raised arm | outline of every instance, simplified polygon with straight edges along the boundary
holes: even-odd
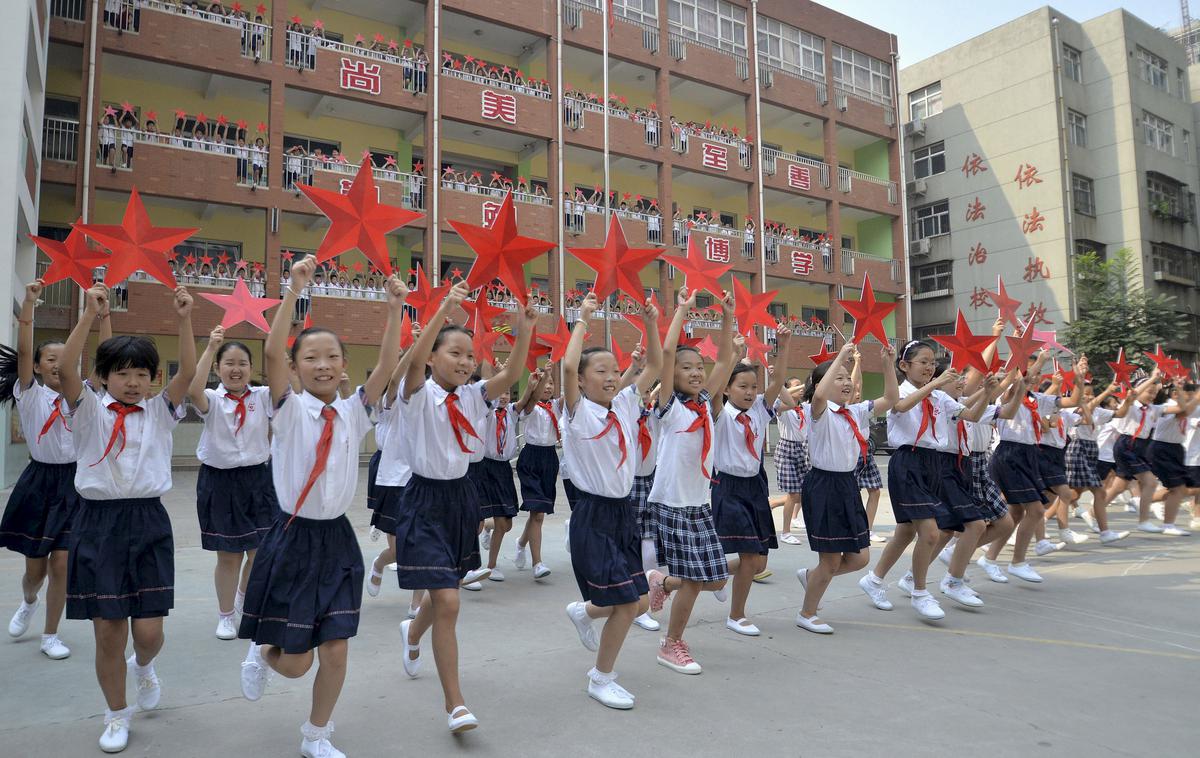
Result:
[[[594,292],[589,292],[580,305],[580,317],[574,325],[565,352],[562,365],[564,377],[562,390],[566,411],[573,415],[580,397],[578,382],[578,365],[581,357],[588,324],[598,307],[598,302]]]
[[[520,378],[533,338],[539,314],[532,298],[529,297],[522,312],[516,341],[503,369],[487,380],[485,387],[489,398],[498,397],[506,391]]]
[[[193,299],[184,286],[176,287],[174,305],[178,321],[179,353],[179,366],[177,372],[166,385],[164,392],[173,406],[179,407],[186,398],[188,389],[196,374],[196,348],[191,319],[191,313],[193,306]]]
[[[714,398],[718,398],[728,383],[733,369],[738,359],[733,340],[733,331],[732,327],[734,303],[732,294],[727,291],[722,294],[721,302],[723,314],[718,354],[714,367],[703,388]]]
[[[103,284],[97,283],[84,294],[85,304],[79,321],[71,332],[65,344],[59,366],[60,385],[62,394],[72,408],[76,407],[81,396],[83,385],[80,369],[80,362],[93,322],[101,311],[108,296],[108,291]]]
[[[679,289],[674,313],[664,340],[663,349],[663,362],[659,398],[669,400],[674,394],[674,368],[679,337],[688,310],[696,303],[696,292],[689,293],[686,286]]]
[[[1006,390],[998,416],[1003,419],[1011,419],[1015,417],[1023,402],[1026,392],[1024,375],[1017,368],[1013,368],[1010,372],[1009,376],[1011,380]]]
[[[18,381],[22,390],[30,388],[34,381],[34,337],[33,320],[35,306],[43,290],[43,282],[39,279],[27,285],[18,320],[19,324],[17,346],[17,371]]]
[[[853,384],[854,392],[854,396],[861,397],[862,385],[862,367],[861,354],[856,345],[851,357],[852,364],[851,373],[851,380]]]
[[[998,316],[992,327],[993,342],[982,352],[983,363],[990,366],[999,345],[999,339],[1003,334],[1006,323],[1003,314]],[[978,386],[983,383],[985,375],[973,367],[968,369],[964,391],[968,396],[974,393]]]
[[[1071,394],[1066,398],[1060,398],[1059,408],[1070,408],[1077,407],[1082,403],[1083,386],[1089,367],[1087,356],[1082,354],[1075,365],[1076,381],[1074,382]],[[1057,378],[1062,376],[1056,373]]]
[[[884,367],[883,373],[884,381],[884,396],[875,400],[872,407],[873,414],[878,416],[883,415],[893,408],[900,401],[897,375],[894,368],[896,356],[894,347],[890,343],[886,342],[881,345],[881,356]]]
[[[939,377],[932,379],[919,389],[896,402],[892,408],[897,412],[907,412],[919,404],[934,391],[957,381],[958,373],[952,369],[948,369]]]
[[[468,290],[465,282],[460,281],[452,287],[411,348],[412,359],[403,380],[403,390],[399,398],[405,401],[419,389],[425,378],[425,367],[432,353],[434,343],[449,314],[465,300]],[[510,356],[509,364],[513,363]]]
[[[834,393],[835,378],[849,360],[855,347],[852,343],[846,342],[842,347],[820,381],[814,389],[813,395],[810,399],[813,420],[821,417],[825,412],[829,399]]]
[[[534,398],[539,396],[543,383],[550,372],[537,369],[530,373],[528,380],[524,389],[514,408],[517,413],[522,414],[527,413],[534,403]]]
[[[789,348],[792,335],[791,330],[781,325],[777,330],[777,351],[778,357],[772,373],[768,371],[770,380],[764,392],[764,403],[768,409],[772,409],[782,390],[788,371]]]
[[[295,310],[295,305],[300,293],[308,284],[316,267],[316,258],[310,255],[293,264],[290,270],[290,281],[283,294],[282,303],[277,309],[271,323],[271,327],[264,345],[264,360],[265,374],[270,391],[273,404],[277,404],[284,395],[292,389],[291,378],[291,369],[286,342],[291,326],[291,317]]]
[[[399,359],[400,345],[400,333],[403,316],[403,307],[409,292],[407,285],[398,275],[394,274],[386,280],[384,285],[388,300],[388,311],[386,324],[381,340],[380,352],[375,367],[363,386],[363,393],[368,404],[375,405],[383,395]]]
[[[623,389],[633,384],[642,370],[645,366],[645,356],[640,342],[634,349],[631,354],[630,364],[622,374],[619,385],[619,389]]]
[[[205,414],[209,411],[208,397],[205,393],[207,381],[215,355],[223,341],[224,328],[218,324],[210,333],[208,342],[197,363],[196,373],[188,387],[188,398],[200,413]]]
[[[641,371],[636,380],[639,395],[645,395],[659,379],[664,365],[664,350],[657,337],[657,324],[661,314],[651,301],[647,300],[643,307],[647,332],[650,336],[644,357],[644,364]]]

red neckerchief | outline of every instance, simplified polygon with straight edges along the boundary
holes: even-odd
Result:
[[[961,471],[964,445],[969,450],[968,433],[965,420],[959,420],[956,425],[957,431],[957,464]]]
[[[756,443],[757,437],[752,425],[752,419],[745,410],[739,413],[734,417],[743,428],[743,437],[746,448],[755,460],[759,460]]]
[[[561,440],[561,433],[559,428],[557,416],[554,411],[552,402],[544,401],[540,401],[535,404],[548,414],[555,430],[557,439]]]
[[[64,427],[69,432],[71,427],[67,424],[66,417],[62,414],[59,402],[62,396],[58,396],[52,402],[52,406],[53,410],[41,429],[36,442],[40,444],[42,439],[49,431],[56,420],[61,420]]]
[[[447,395],[445,403],[450,424],[456,440],[462,452],[468,454],[472,452],[467,446],[463,437],[463,433],[482,441],[470,422],[458,407],[460,399],[456,392],[451,392]]]
[[[1041,421],[1039,410],[1039,405],[1036,398],[1027,395],[1023,401],[1023,405],[1031,412],[1033,430],[1036,444],[1040,444],[1042,436]]]
[[[247,388],[242,396],[238,396],[226,391],[225,397],[234,401],[238,404],[233,413],[237,419],[237,424],[235,430],[235,435],[239,433],[245,422],[247,417],[247,411],[245,403],[245,399],[249,397],[252,392]]]
[[[837,415],[844,417],[850,427],[855,439],[860,446],[861,454],[861,459],[865,461],[868,454],[868,441],[862,434],[851,412],[846,407],[841,407],[834,411]]]
[[[297,500],[292,513],[285,528],[296,518],[301,507],[317,480],[326,468],[328,459],[332,446],[334,427],[334,422],[337,416],[336,410],[330,405],[325,405],[320,412],[320,416],[325,421],[315,449],[315,459],[305,484]]]
[[[1145,425],[1148,409],[1145,405],[1140,409],[1141,415],[1139,423],[1133,437],[1135,439],[1139,438],[1141,432]]]
[[[127,405],[114,401],[106,407],[115,412],[116,416],[110,437],[101,458],[88,467],[94,467],[103,461],[112,449],[118,437],[120,437],[121,444],[114,458],[119,457],[126,445],[125,421],[129,414],[142,412],[143,408],[137,405]]]
[[[711,480],[712,478],[706,466],[705,462],[711,447],[711,427],[709,423],[708,404],[697,400],[688,400],[681,403],[687,408],[693,411],[697,416],[689,427],[677,433],[702,432],[702,438],[700,458],[700,469],[705,478]]]
[[[496,410],[497,425],[496,428],[496,452],[498,456],[503,454],[504,441],[507,430],[507,421],[506,417],[507,413],[507,408],[500,408]]]
[[[797,415],[798,421],[798,430],[803,429],[806,421],[806,417],[802,405],[797,405],[791,409]]]
[[[932,431],[934,442],[938,441],[936,433],[936,419],[937,411],[928,396],[921,400],[921,418],[918,431],[913,445],[917,443],[927,430]]]
[[[648,414],[644,413],[639,416],[638,423],[638,437],[639,449],[641,453],[641,460],[645,462],[653,442],[652,435],[648,427]]]
[[[610,431],[615,429],[617,433],[619,448],[621,455],[618,465],[618,469],[624,464],[627,458],[627,448],[623,430],[617,417],[614,411],[609,410],[606,417],[607,421],[607,425],[595,436],[588,438],[590,440],[597,440],[607,435]]]

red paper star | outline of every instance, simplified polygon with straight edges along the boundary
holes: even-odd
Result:
[[[643,288],[639,274],[648,264],[661,256],[660,248],[630,248],[617,216],[612,214],[604,246],[599,248],[567,248],[570,253],[597,273],[594,290],[601,300],[618,290],[631,295],[641,295]]]
[[[415,342],[412,329],[412,321],[410,317],[409,311],[405,309],[402,316],[400,343],[400,349],[405,350]]]
[[[629,368],[632,363],[633,351],[626,352],[622,350],[617,340],[614,337],[610,349],[614,356],[617,362],[619,370],[623,372]]]
[[[286,250],[281,253],[281,257],[286,261],[291,261],[294,259],[295,253]]]
[[[71,279],[85,290],[91,287],[94,281],[92,272],[97,267],[105,265],[108,260],[108,255],[101,251],[93,249],[88,245],[84,235],[77,227],[82,219],[78,219],[64,242],[29,234],[30,239],[51,259],[51,264],[40,278],[46,286],[65,279]]]
[[[182,120],[186,118],[186,111],[182,109],[175,109],[174,112],[177,120]]]
[[[701,252],[696,243],[697,235],[688,235],[687,257],[669,256],[663,256],[663,259],[685,274],[685,282],[691,291],[696,292],[708,291],[718,298],[722,296],[722,288],[718,280],[732,268],[732,264],[720,264],[707,260]]]
[[[747,347],[747,355],[752,361],[757,360],[761,365],[766,365],[768,361],[768,357],[771,350],[770,345],[759,339],[756,331],[752,331],[745,335],[745,343]]]
[[[811,361],[818,366],[825,362],[833,359],[837,356],[838,352],[831,352],[827,350],[826,342],[822,339],[821,346],[821,351],[817,354],[808,356]]]
[[[1010,298],[1007,294],[1002,278],[998,274],[997,281],[997,288],[996,292],[986,291],[993,304],[997,307],[1006,322],[1018,328],[1022,325],[1018,313],[1022,302]]]
[[[1131,382],[1132,374],[1137,368],[1136,365],[1127,362],[1124,348],[1120,348],[1118,354],[1116,362],[1106,362],[1109,367],[1113,370],[1114,376],[1114,380],[1119,384],[1127,385]]]
[[[519,235],[516,222],[512,194],[507,193],[490,228],[449,219],[451,226],[477,255],[466,279],[473,289],[488,285],[494,279],[499,279],[521,302],[527,298],[524,264],[556,246],[554,242]]]
[[[1170,368],[1170,356],[1163,351],[1160,344],[1156,344],[1154,353],[1148,352],[1142,353],[1151,360],[1158,368],[1161,374],[1169,377],[1168,369]]]
[[[134,108],[132,104],[127,101],[122,101],[121,106],[122,111],[121,112],[123,116],[126,113],[132,114],[134,112]]]
[[[720,350],[710,335],[707,335],[695,346],[698,350],[703,358],[710,360],[715,361]]]
[[[670,326],[671,319],[665,317],[659,304],[657,295],[651,295],[650,302],[659,310],[660,316],[657,321],[658,339],[660,344],[665,344],[666,336]],[[624,314],[624,318],[640,332],[642,346],[649,345],[649,338],[643,312],[634,314]],[[681,332],[678,342],[678,346],[695,347],[701,343],[701,339],[687,336]]]
[[[224,126],[228,124],[228,118],[223,114],[218,114],[217,121],[218,125]]]
[[[213,259],[210,255],[204,255],[200,257],[200,261],[202,265],[209,265],[212,263]]]
[[[241,131],[245,131],[248,125],[245,119],[238,119],[236,123],[236,127]]]
[[[331,224],[316,253],[318,261],[327,261],[344,252],[357,248],[375,265],[387,274],[392,272],[385,235],[422,217],[420,213],[378,202],[374,180],[368,162],[363,161],[348,193],[344,195],[337,192],[301,184],[297,185],[321,212],[330,219]]]
[[[226,264],[230,259],[229,255],[225,252],[221,252],[217,257],[218,263],[222,264]]]
[[[455,266],[450,272],[451,278],[454,279],[461,279],[463,271],[459,267]]]
[[[247,267],[248,263],[245,259],[239,259],[236,264],[235,270],[242,270]]]
[[[197,261],[196,257],[191,254],[187,254],[189,255],[185,255],[184,260],[185,264],[190,265],[194,265]]]
[[[126,279],[135,271],[140,269],[170,288],[176,287],[176,281],[167,263],[168,257],[172,255],[174,247],[200,230],[196,228],[153,227],[136,187],[131,192],[121,225],[83,224],[77,222],[73,226],[112,252],[105,275],[105,284],[111,286]]]
[[[267,9],[265,5],[260,3],[255,6],[256,15],[260,16],[264,14]]]
[[[157,115],[156,111],[152,110],[147,110],[144,115],[147,122],[153,121],[157,121]]]
[[[233,293],[229,295],[206,293],[198,294],[224,310],[225,314],[221,322],[221,326],[228,329],[245,321],[263,332],[269,332],[269,326],[264,316],[266,311],[282,302],[278,299],[253,297],[249,291],[243,279],[238,278],[235,283]]]
[[[106,105],[104,109],[104,116],[111,116],[115,118],[117,115],[117,111],[111,106]]]
[[[551,347],[539,343],[535,340],[530,346],[526,359],[526,369],[531,372],[538,368],[539,358],[550,355]],[[500,334],[511,346],[515,345],[515,337],[511,334]]]
[[[1034,339],[1043,340],[1047,349],[1052,350],[1059,350],[1069,355],[1073,355],[1073,353],[1063,345],[1057,341],[1057,331],[1042,331],[1034,330]]]
[[[957,371],[974,368],[984,374],[989,373],[989,365],[984,361],[983,352],[998,339],[989,335],[976,335],[972,333],[960,308],[957,315],[956,327],[954,335],[936,335],[931,338],[952,352],[951,368]]]
[[[461,306],[467,315],[466,327],[471,330],[477,335],[483,332],[494,331],[493,324],[496,319],[506,313],[504,308],[491,305],[488,301],[486,296],[480,296],[473,300],[463,302]]]
[[[256,127],[257,132],[266,132],[268,128],[267,123],[260,121]]]
[[[196,116],[195,119],[198,123],[203,124],[207,124],[207,116],[203,112],[199,112]]]
[[[1021,337],[1006,336],[1011,353],[1006,365],[1006,371],[1015,368],[1025,372],[1029,358],[1042,346],[1043,342],[1034,338],[1033,331],[1033,321],[1031,320],[1021,331]]]
[[[433,287],[424,272],[420,263],[416,268],[416,285],[410,292],[405,303],[416,310],[418,321],[425,326],[430,326],[429,319],[436,311],[442,300],[449,291],[452,285],[446,282],[437,287]]]
[[[555,332],[539,334],[535,334],[536,341],[551,348],[550,359],[552,363],[557,363],[564,355],[572,332],[567,326],[564,319],[560,315]]]
[[[750,334],[756,325],[761,325],[769,329],[775,329],[778,323],[768,312],[767,307],[772,301],[778,290],[768,291],[761,294],[754,294],[734,276],[733,279],[733,289],[735,300],[735,313],[738,324],[738,331],[743,334]]]
[[[883,344],[887,344],[887,338],[882,321],[897,307],[897,303],[881,303],[876,301],[874,291],[868,274],[865,274],[860,300],[856,301],[846,300],[837,300],[837,303],[855,318],[854,334],[851,341],[855,344],[860,343],[863,337],[869,334],[874,336]]]

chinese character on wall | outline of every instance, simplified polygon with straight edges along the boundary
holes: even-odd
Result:
[[[1042,179],[1037,177],[1038,169],[1031,164],[1024,163],[1019,166],[1014,179],[1017,183],[1020,190],[1038,183],[1042,183]]]
[[[969,222],[985,219],[986,206],[980,200],[977,195],[973,202],[968,204],[965,217],[965,220]]]
[[[505,93],[501,93],[490,90],[484,90],[481,94],[481,115],[483,119],[496,120],[512,125],[517,124],[517,102],[515,96]]]
[[[798,249],[791,252],[791,264],[793,273],[800,276],[807,276],[812,272],[814,260],[812,253]]]
[[[491,228],[500,210],[501,204],[491,201],[485,201],[482,205],[482,225],[486,228]]]
[[[982,243],[978,243],[970,249],[968,259],[969,265],[984,264],[987,259],[988,252]]]
[[[987,166],[983,162],[983,158],[976,153],[973,153],[965,159],[961,170],[964,175],[973,177],[979,173],[988,171]]]
[[[730,263],[730,243],[728,239],[710,236],[705,239],[705,248],[706,258],[710,261],[721,263]]]
[[[1038,257],[1032,257],[1027,259],[1028,261],[1024,271],[1023,279],[1027,282],[1032,282],[1039,278],[1046,279],[1050,278],[1051,273],[1048,265]]]
[[[811,190],[811,172],[809,167],[793,164],[789,164],[787,177],[789,186],[803,190]]]
[[[353,184],[353,180],[351,179],[344,178],[339,180],[339,193],[343,195],[348,195]],[[380,188],[377,184],[375,187],[377,202],[381,201]]]
[[[1035,206],[1031,211],[1023,216],[1022,228],[1022,232],[1026,234],[1044,230],[1044,224],[1046,217],[1039,212]]]
[[[381,94],[381,66],[377,64],[369,64],[365,61],[342,58],[340,72],[340,85],[343,89],[360,91],[375,95]]]
[[[702,164],[706,167],[724,171],[728,169],[728,149],[722,146],[709,143],[702,143]]]
[[[990,296],[988,290],[975,286],[970,296],[970,308],[977,309],[989,306],[990,302]]]

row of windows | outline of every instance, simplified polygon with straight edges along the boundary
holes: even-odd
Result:
[[[938,292],[949,292],[953,290],[953,260],[944,260],[917,267],[912,278],[912,283],[915,294]],[[1172,256],[1176,249],[1166,250],[1164,246],[1155,245],[1155,270],[1175,272],[1181,270],[1180,256]],[[1106,246],[1093,240],[1079,239],[1074,244],[1075,254],[1095,253],[1104,261]],[[945,334],[953,331],[953,325],[945,324],[914,328],[914,336],[918,339],[931,334]],[[1162,264],[1158,248],[1164,248],[1161,254]]]
[[[833,47],[833,77],[836,85],[859,96],[885,103],[891,103],[891,79],[892,73],[890,64],[843,45],[835,43]]]
[[[777,20],[766,17],[759,17],[758,50],[760,58],[768,65],[799,76],[824,82],[825,78],[825,69],[824,38]]]
[[[745,55],[747,51],[746,42],[746,9],[721,0],[668,0],[668,19],[673,30],[683,36],[735,54]]]

